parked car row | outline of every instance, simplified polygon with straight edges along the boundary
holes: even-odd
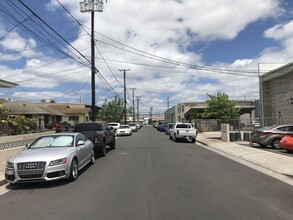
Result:
[[[135,123],[123,124],[114,122],[110,122],[109,124],[108,122],[108,126],[113,127],[115,132],[116,136],[128,136],[132,135],[133,132],[137,132],[143,125],[140,123]]]
[[[284,149],[288,152],[293,152],[293,124],[288,124],[290,125],[267,126],[259,129],[254,130],[251,134],[250,141],[253,143],[259,144],[260,147],[265,147],[269,146],[272,148],[277,148]]]
[[[195,143],[197,135],[197,129],[192,126],[192,124],[188,123],[170,123],[162,122],[155,126],[154,126],[157,130],[161,132],[165,132],[166,135],[169,135],[169,139],[173,140],[176,142],[178,142],[180,140],[185,140],[190,142]]]

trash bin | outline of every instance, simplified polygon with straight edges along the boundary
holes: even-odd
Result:
[[[249,141],[250,139],[250,133],[249,132],[245,132],[243,137],[243,141]]]
[[[236,139],[237,141],[241,141],[242,139],[241,138],[241,134],[242,133],[238,132],[236,134]]]
[[[230,142],[235,142],[237,137],[237,133],[235,132],[230,132]]]

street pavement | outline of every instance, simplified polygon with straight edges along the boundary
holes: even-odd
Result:
[[[198,134],[197,139],[197,143],[200,143],[202,147],[213,151],[223,156],[243,164],[280,180],[289,184],[293,186],[293,156],[289,154],[279,154],[275,152],[266,151],[246,141],[226,142],[221,141],[221,132],[204,132]],[[0,170],[0,186],[6,184],[4,177],[4,170]]]

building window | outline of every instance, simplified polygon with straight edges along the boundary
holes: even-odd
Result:
[[[69,116],[69,121],[79,122],[79,116]]]
[[[182,104],[182,112],[184,112],[184,106]]]
[[[291,88],[293,88],[293,78],[291,78]]]
[[[278,90],[279,92],[284,91],[284,83],[282,82],[278,82]]]

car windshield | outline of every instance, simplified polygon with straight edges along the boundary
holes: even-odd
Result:
[[[30,147],[30,149],[42,148],[51,147],[72,147],[74,138],[72,135],[68,135],[64,136],[47,136],[38,138]]]
[[[122,126],[120,126],[119,129],[125,129],[130,128],[130,126],[124,125]]]
[[[264,127],[259,129],[257,129],[261,131],[266,130],[270,130],[276,127],[277,126],[268,126]]]

